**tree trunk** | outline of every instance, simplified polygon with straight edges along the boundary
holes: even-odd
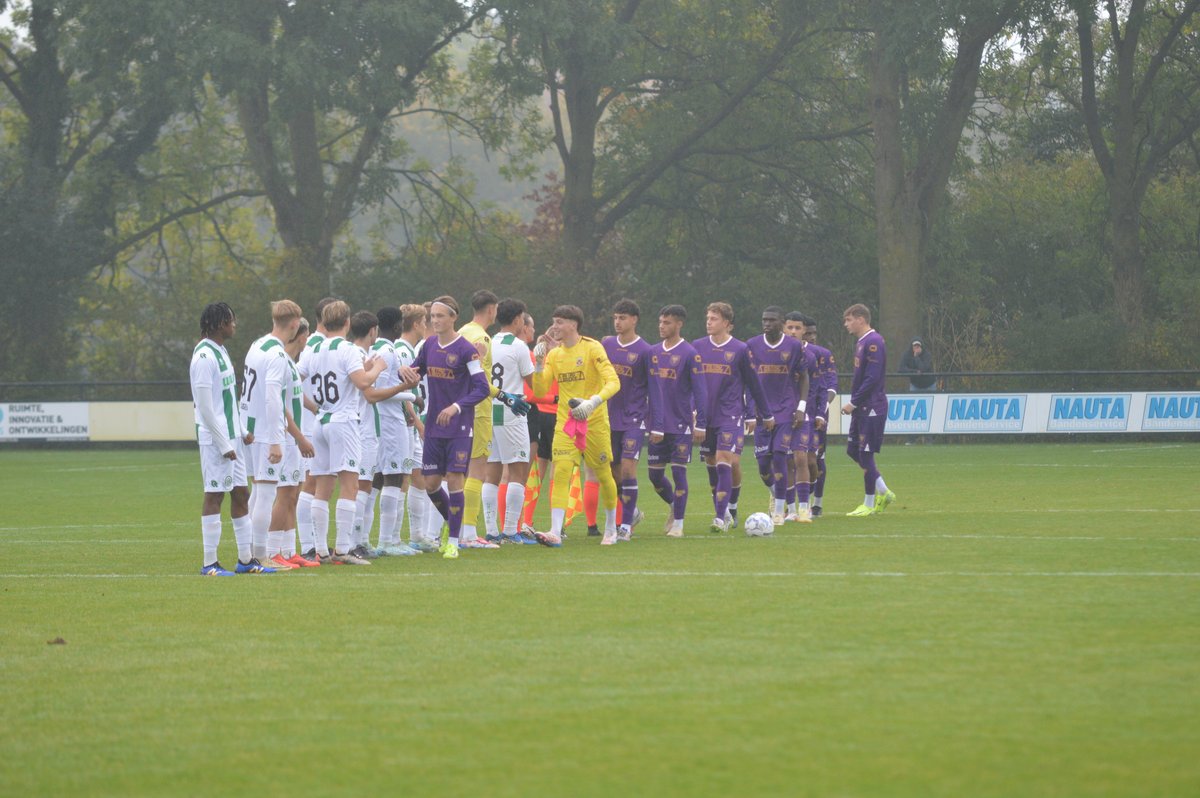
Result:
[[[871,115],[874,137],[874,197],[877,251],[879,270],[879,306],[875,326],[886,329],[893,339],[909,339],[920,332],[919,285],[924,246],[924,223],[905,168],[905,159],[900,122],[900,91],[901,71],[897,63],[888,55],[886,37],[876,34],[871,60]]]
[[[1145,288],[1144,281],[1144,270],[1140,245],[1140,203],[1130,189],[1122,190],[1110,185],[1110,203],[1109,220],[1112,237],[1112,255],[1114,300],[1118,315],[1126,329],[1139,330],[1144,319]]]

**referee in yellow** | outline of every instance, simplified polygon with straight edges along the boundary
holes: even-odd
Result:
[[[619,379],[602,345],[594,339],[582,336],[583,315],[579,306],[563,305],[554,309],[550,333],[541,337],[534,349],[535,361],[533,388],[535,395],[544,395],[557,380],[559,391],[559,400],[552,456],[555,476],[551,500],[551,530],[546,533],[535,533],[539,542],[549,547],[559,547],[568,503],[572,471],[583,459],[599,478],[601,502],[605,510],[605,527],[601,545],[611,545],[617,542],[616,525],[617,488],[611,472],[611,436],[606,401],[620,390]],[[567,427],[569,419],[586,423],[585,447],[581,453]]]

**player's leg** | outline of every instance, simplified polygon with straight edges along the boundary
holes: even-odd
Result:
[[[863,462],[864,454],[862,450],[866,442],[866,437],[863,432],[858,414],[852,414],[847,439],[847,455],[859,465],[864,471],[864,488],[866,484],[866,474],[867,466]],[[872,489],[869,496],[864,495],[864,500],[859,506],[846,514],[851,517],[864,517],[874,513],[874,482],[872,478],[871,483]],[[873,466],[873,458],[869,458],[868,465]]]
[[[744,446],[744,429],[740,425],[735,436],[732,464],[730,494],[725,519],[726,529],[736,528],[737,523],[739,502],[742,483],[742,469],[741,458]]]
[[[874,476],[872,487],[875,495],[874,511],[878,513],[883,512],[896,498],[895,493],[889,489],[875,461],[876,457],[882,448],[886,421],[886,414],[865,419],[865,436],[866,442],[863,448],[864,455],[860,456],[860,460],[865,458],[866,453],[870,455],[870,470],[864,462],[864,484],[869,477]]]
[[[582,457],[572,438],[557,427],[551,449],[552,468],[556,477],[551,484],[550,530],[545,533],[535,533],[535,537],[541,544],[552,547],[561,546],[566,513],[569,502],[573,470],[582,462]]]
[[[612,444],[612,435],[606,424],[596,424],[594,420],[588,426],[584,455],[584,460],[593,472],[598,483],[599,503],[605,512],[604,531],[601,545],[614,545],[617,541],[617,533],[616,520],[618,497],[617,485],[609,465],[613,459]]]
[[[631,539],[632,530],[640,521],[643,515],[638,506],[639,490],[637,475],[637,467],[640,459],[645,437],[644,431],[640,429],[626,431],[622,436],[619,469],[620,482],[618,486],[620,499],[619,514],[618,541],[627,541]]]
[[[493,439],[489,448],[488,461],[481,496],[486,540],[498,544],[500,540],[500,488],[504,467],[496,436],[503,434],[504,426],[493,426]]]
[[[709,530],[718,533],[728,530],[727,517],[734,479],[734,465],[736,458],[734,450],[734,440],[735,430],[729,429],[716,430],[717,436],[716,451],[713,458],[716,475],[713,497],[714,501],[714,520]]]
[[[526,419],[518,418],[504,425],[496,427],[493,442],[493,453],[499,460],[505,475],[505,480],[502,485],[504,493],[504,508],[503,526],[500,539],[505,543],[535,544],[536,540],[520,533],[519,526],[524,504],[525,486],[530,470],[530,434]]]
[[[482,486],[487,473],[488,452],[492,436],[492,414],[490,401],[480,402],[476,408],[475,413],[470,464],[465,476],[464,491],[465,504],[460,537],[463,543],[469,543],[477,538],[477,525],[482,504]]]
[[[201,516],[202,550],[202,563],[201,574],[208,576],[230,576],[234,573],[222,567],[218,559],[218,550],[222,530],[221,507],[227,490],[225,484],[227,478],[231,489],[233,482],[233,473],[232,462],[223,456],[214,444],[202,444],[200,448],[203,494]]]
[[[772,514],[772,520],[777,526],[782,524],[786,517],[787,488],[788,466],[791,459],[790,450],[791,438],[785,432],[779,424],[770,433],[769,451],[770,465],[773,481],[774,510]]]

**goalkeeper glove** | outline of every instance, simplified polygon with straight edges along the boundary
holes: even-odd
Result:
[[[529,412],[531,406],[523,397],[508,392],[500,391],[496,398],[503,404],[508,407],[518,416],[526,416]]]
[[[581,401],[574,405],[570,411],[571,416],[577,420],[582,421],[587,419],[600,405],[604,400],[598,395],[593,395],[591,398]],[[576,401],[572,399],[572,404]]]

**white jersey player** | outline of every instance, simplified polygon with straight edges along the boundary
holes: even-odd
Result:
[[[493,437],[489,455],[489,469],[483,491],[484,514],[490,541],[536,545],[536,539],[519,534],[518,527],[524,502],[524,491],[530,464],[530,438],[527,418],[498,400],[493,400]],[[495,387],[506,394],[523,396],[525,382],[532,377],[534,368],[528,345],[524,342],[526,307],[522,301],[505,298],[497,306],[497,320],[502,328],[492,339],[491,381]],[[505,514],[502,531],[493,529],[497,521],[499,484],[502,477],[505,481]]]
[[[256,486],[249,501],[253,530],[253,554],[259,561],[268,559],[268,537],[283,456],[283,446],[287,428],[287,419],[284,407],[284,385],[289,379],[290,360],[285,351],[285,341],[290,341],[295,334],[301,317],[301,308],[289,299],[271,303],[273,331],[253,342],[245,357],[243,386],[240,406],[245,441],[247,441],[247,471]],[[279,567],[286,569],[298,566],[280,562]]]
[[[306,360],[300,374],[312,388],[318,408],[318,426],[314,442],[315,454],[312,471],[316,478],[315,493],[311,509],[316,549],[323,562],[363,565],[370,562],[350,553],[356,507],[355,497],[358,489],[358,461],[362,455],[358,426],[362,390],[372,385],[384,365],[381,360],[373,359],[364,364],[361,350],[343,336],[348,332],[357,332],[360,339],[366,332],[374,338],[375,315],[364,312],[355,315],[354,324],[367,324],[366,331],[357,330],[352,324],[347,303],[337,301],[325,308],[324,319],[330,338],[318,344]],[[340,495],[336,508],[336,540],[332,555],[328,550],[326,537],[329,518],[329,502],[335,481],[340,485]]]
[[[232,361],[223,343],[236,333],[236,316],[226,303],[212,303],[205,307],[200,320],[202,338],[193,351],[189,371],[203,482],[203,497],[201,523],[203,547],[202,574],[208,576],[231,576],[235,573],[223,568],[216,557],[221,535],[221,506],[226,493],[230,494],[232,523],[238,550],[237,573],[274,573],[271,569],[254,560],[252,550],[252,530],[249,514],[244,451],[241,439],[241,421],[235,397],[236,377]]]

